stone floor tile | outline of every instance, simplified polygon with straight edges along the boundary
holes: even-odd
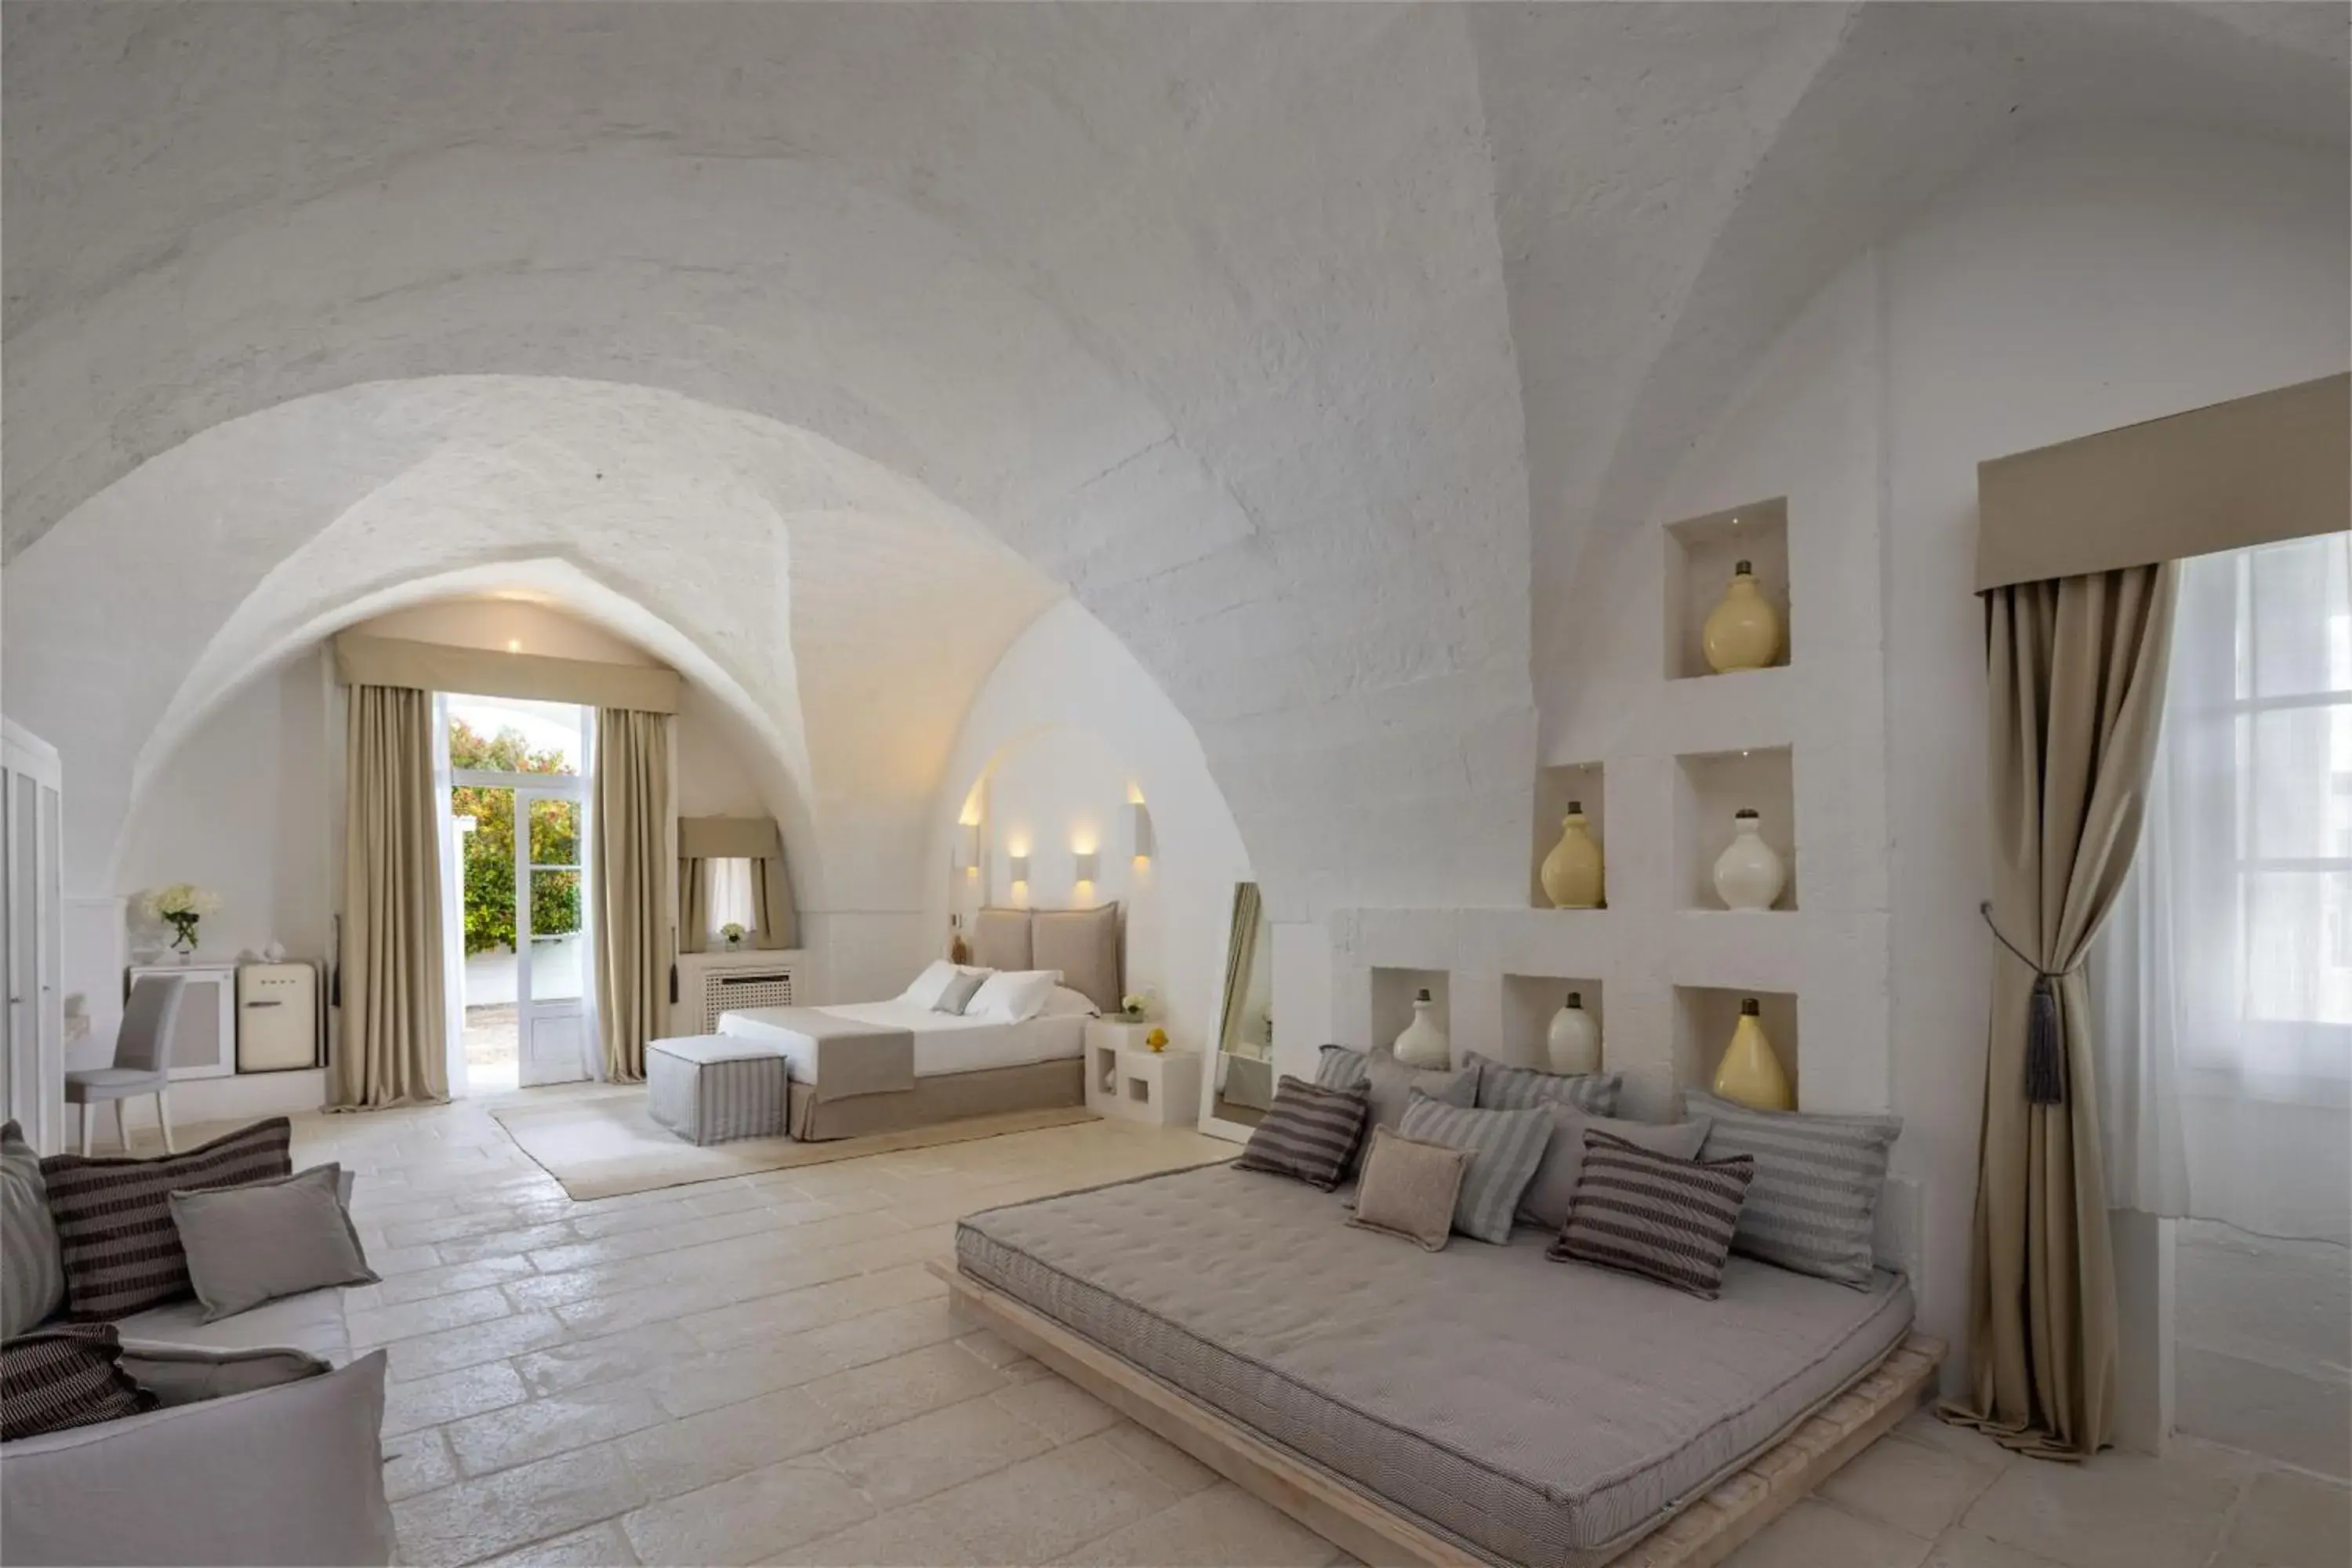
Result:
[[[1107,1429],[1119,1419],[1107,1405],[1060,1377],[1045,1377],[1006,1388],[992,1397],[998,1407],[1041,1429],[1055,1444],[1067,1443]]]
[[[1097,1568],[1324,1568],[1341,1556],[1338,1548],[1281,1512],[1226,1481],[1193,1494],[1171,1506],[1069,1552],[1059,1561]]]
[[[515,1306],[493,1286],[372,1309],[347,1309],[347,1325],[353,1343],[383,1344],[513,1315]]]
[[[1003,1377],[949,1342],[936,1344],[819,1379],[806,1385],[805,1392],[844,1427],[843,1436],[877,1430],[942,1405],[956,1403],[1003,1388]]]
[[[1959,1521],[1971,1532],[2081,1568],[2203,1568],[2220,1543],[2222,1526],[2241,1490],[2241,1479],[2200,1458],[2160,1458],[2110,1450],[2080,1464],[2022,1460],[2011,1464]]]
[[[438,1428],[424,1428],[384,1443],[383,1479],[387,1500],[394,1501],[454,1483],[460,1477],[447,1440]]]
[[[1190,1494],[1217,1485],[1222,1478],[1213,1469],[1131,1420],[1122,1419],[1107,1430],[1107,1441],[1150,1474],[1165,1482],[1181,1494]]]
[[[443,1427],[455,1451],[463,1474],[472,1478],[617,1437],[667,1421],[667,1414],[649,1394],[633,1386],[583,1388],[496,1410]]]
[[[2065,1568],[2051,1560],[1990,1540],[1969,1531],[1957,1528],[1947,1531],[1937,1542],[1922,1568]]]
[[[2230,1568],[2242,1564],[2261,1564],[2264,1568],[2343,1568],[2352,1562],[2352,1491],[2345,1486],[2281,1470],[2256,1475],[2227,1530],[2221,1563]]]
[[[535,1250],[566,1245],[580,1239],[568,1223],[555,1223],[521,1228],[470,1233],[435,1243],[445,1263],[468,1262],[483,1258],[522,1256]]]
[[[344,1302],[347,1312],[373,1310],[473,1290],[531,1274],[531,1267],[525,1258],[488,1258],[462,1264],[436,1266],[384,1278],[377,1284],[354,1288],[346,1293]]]
[[[827,1448],[822,1456],[879,1510],[898,1507],[1012,1465],[1054,1447],[1046,1435],[1026,1423],[1009,1419],[985,1397],[946,1406]]]
[[[1725,1561],[1725,1568],[1919,1568],[1930,1549],[1930,1542],[1873,1520],[1866,1520],[1811,1498],[1802,1499]]]
[[[403,1563],[423,1565],[467,1563],[534,1542],[625,1511],[652,1500],[645,1480],[624,1458],[617,1445],[607,1442],[407,1499],[392,1505]]]
[[[857,1489],[829,1466],[811,1460],[796,1460],[768,1466],[677,1498],[651,1504],[624,1516],[620,1523],[639,1560],[646,1563],[713,1565],[756,1563],[792,1545],[872,1517],[875,1510]]]
[[[480,1568],[633,1568],[638,1562],[616,1521],[606,1521],[539,1542],[488,1561]]]
[[[686,1418],[649,1427],[618,1440],[618,1445],[646,1492],[645,1502],[677,1496],[747,1472],[822,1449],[853,1435],[849,1426],[800,1389],[785,1389]]]
[[[388,1438],[423,1427],[436,1426],[520,1402],[529,1396],[528,1389],[512,1366],[504,1362],[491,1362],[426,1378],[387,1384],[384,1432]]]
[[[923,1300],[944,1300],[944,1286],[919,1265],[902,1266],[737,1301],[677,1321],[705,1350],[722,1351],[852,1319],[869,1311]]]
[[[691,1341],[682,1341],[672,1325],[656,1323],[614,1333],[562,1342],[515,1356],[511,1364],[535,1397],[590,1385],[615,1384],[650,1374],[696,1353]]]
[[[520,1313],[512,1316],[397,1341],[387,1346],[392,1381],[423,1378],[518,1354],[560,1342],[567,1336],[563,1324],[547,1313]],[[374,1347],[354,1340],[355,1352]]]
[[[1941,1449],[1992,1468],[2006,1468],[2011,1463],[2019,1462],[2017,1455],[1975,1429],[1942,1421],[1931,1409],[1921,1409],[1906,1417],[1895,1428],[1896,1434],[1908,1440]]]
[[[1891,1525],[1908,1533],[1932,1540],[1954,1523],[1965,1510],[1998,1479],[2003,1471],[1945,1449],[1915,1443],[1891,1434],[1870,1446],[1818,1488],[1819,1495],[1854,1512]]]

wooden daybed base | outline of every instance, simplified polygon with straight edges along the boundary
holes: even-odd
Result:
[[[1478,1559],[1268,1443],[1238,1423],[943,1260],[933,1259],[930,1270],[946,1282],[954,1307],[1066,1378],[1368,1564],[1472,1565]],[[1913,1331],[1864,1376],[1743,1468],[1608,1562],[1615,1568],[1704,1568],[1717,1563],[1927,1399],[1947,1349],[1941,1341]]]

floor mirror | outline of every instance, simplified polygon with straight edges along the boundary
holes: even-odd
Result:
[[[1244,1141],[1272,1103],[1275,1083],[1273,1055],[1273,972],[1271,923],[1265,917],[1259,889],[1253,881],[1235,884],[1224,943],[1213,1022],[1214,1048],[1204,1060],[1202,1131]]]

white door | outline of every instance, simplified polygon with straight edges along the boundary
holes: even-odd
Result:
[[[586,1004],[589,957],[585,919],[583,802],[574,789],[517,788],[515,797],[518,1080],[522,1087],[580,1080],[589,1076]]]

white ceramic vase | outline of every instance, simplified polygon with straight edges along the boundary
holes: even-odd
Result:
[[[1735,838],[1717,861],[1713,875],[1716,889],[1727,909],[1738,910],[1769,910],[1786,885],[1786,868],[1780,855],[1760,837],[1759,813],[1751,808],[1743,808],[1735,815]]]
[[[1707,617],[1702,629],[1703,652],[1710,668],[1719,674],[1769,667],[1778,655],[1780,644],[1780,618],[1755,579],[1750,562],[1741,561],[1717,605]]]
[[[1539,871],[1540,882],[1555,908],[1566,909],[1599,909],[1604,902],[1604,877],[1602,853],[1598,844],[1591,838],[1580,802],[1571,802],[1562,823],[1562,836],[1545,858]]]
[[[1761,1024],[1759,1002],[1751,998],[1743,1000],[1739,1019],[1712,1083],[1713,1093],[1718,1098],[1762,1110],[1786,1111],[1794,1109],[1792,1086]]]
[[[1601,1046],[1599,1027],[1592,1016],[1582,1008],[1580,993],[1570,992],[1564,1005],[1552,1016],[1547,1035],[1547,1054],[1552,1072],[1564,1075],[1590,1074],[1601,1071]]]
[[[1451,1065],[1450,1041],[1444,1030],[1436,1020],[1430,991],[1422,988],[1413,1004],[1414,1018],[1394,1042],[1393,1054],[1400,1064],[1421,1068],[1445,1068]]]

